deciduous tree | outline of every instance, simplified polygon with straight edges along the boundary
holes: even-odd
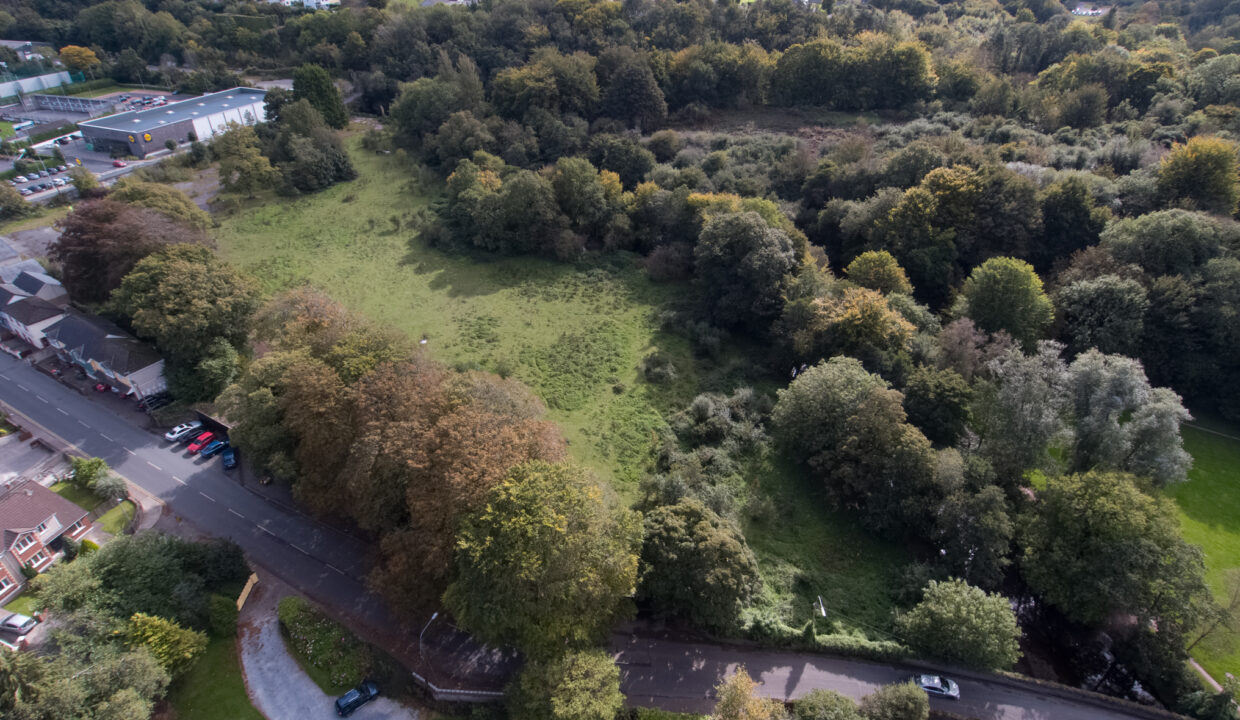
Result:
[[[308,63],[295,70],[293,80],[293,100],[305,99],[321,113],[323,118],[330,127],[341,129],[347,125],[349,117],[338,89],[334,85],[329,74],[320,66]]]
[[[779,315],[782,308],[782,295],[788,283],[788,277],[798,263],[794,242],[787,234],[770,226],[755,212],[716,214],[706,222],[694,250],[696,279],[707,308],[708,315],[718,324],[730,327],[745,327],[760,331]]]
[[[721,681],[716,688],[717,701],[712,717],[716,720],[784,720],[786,716],[782,704],[775,700],[759,696],[757,692],[758,683],[751,678],[744,667],[738,667],[734,673]]]
[[[868,720],[928,720],[930,709],[927,694],[912,682],[900,683],[902,684],[885,685],[863,699],[860,706],[862,716]]]
[[[1174,146],[1169,154],[1164,157],[1159,167],[1158,182],[1160,192],[1171,202],[1181,201],[1202,210],[1228,216],[1235,214],[1240,196],[1240,162],[1235,144],[1221,138],[1198,136],[1190,139],[1186,144]]]
[[[848,279],[863,287],[878,291],[885,294],[894,293],[911,294],[913,289],[906,274],[892,255],[885,251],[866,251],[854,258],[845,269]]]
[[[601,650],[570,651],[551,660],[532,660],[526,663],[509,693],[508,708],[512,720],[614,720],[624,703],[619,684],[619,670],[609,654]]]
[[[109,194],[110,199],[136,206],[150,209],[160,213],[175,221],[199,230],[204,230],[210,226],[211,222],[210,216],[200,208],[183,192],[174,187],[163,184],[139,181],[126,177],[116,183]]]
[[[144,646],[149,650],[163,669],[172,677],[177,677],[187,671],[206,648],[208,639],[205,633],[183,628],[171,620],[136,612],[129,620],[125,635],[126,641],[131,647]]]
[[[991,333],[1003,331],[1026,347],[1032,347],[1054,317],[1053,305],[1044,292],[1041,280],[1027,262],[1008,257],[989,259],[972,272],[961,290],[961,304],[956,311],[958,315],[968,316],[982,329]]]
[[[925,591],[922,601],[910,611],[899,618],[898,627],[902,637],[916,652],[948,662],[988,670],[1008,670],[1020,658],[1019,641],[1021,632],[1008,600],[1000,595],[987,593],[960,580],[941,582],[931,580]]]

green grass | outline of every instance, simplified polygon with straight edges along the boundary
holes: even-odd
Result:
[[[51,226],[66,216],[69,212],[69,207],[65,206],[52,208],[41,204],[33,207],[34,211],[31,215],[5,223],[0,223],[0,234],[5,234],[42,227]]]
[[[263,720],[263,716],[251,705],[247,695],[238,658],[235,638],[212,638],[204,653],[188,672],[173,683],[168,694],[168,700],[175,710],[177,720]]]
[[[373,655],[369,647],[361,641],[347,628],[329,618],[299,596],[289,596],[281,599],[279,606],[280,629],[288,650],[308,676],[329,696],[338,696],[355,686],[365,677],[374,664]]]
[[[4,606],[4,610],[14,613],[19,613],[24,615],[31,616],[39,609],[35,598],[33,594],[29,592],[25,592]]]
[[[291,199],[268,195],[252,201],[225,200],[215,235],[221,255],[254,274],[269,294],[306,283],[321,288],[349,308],[413,338],[427,337],[426,352],[445,364],[507,372],[529,384],[549,406],[549,418],[561,426],[574,459],[591,468],[627,501],[635,498],[639,481],[648,473],[653,445],[665,416],[684,407],[699,391],[733,391],[759,348],[734,348],[733,355],[717,365],[695,362],[685,338],[661,331],[660,313],[691,291],[682,285],[652,283],[638,265],[638,257],[622,252],[593,257],[578,265],[533,258],[472,258],[427,248],[416,229],[431,216],[429,206],[442,181],[420,187],[417,168],[399,154],[388,156],[361,151],[356,135],[346,140],[360,178],[313,196]],[[775,505],[783,514],[777,521],[748,528],[768,585],[762,601],[790,621],[808,617],[810,602],[821,593],[831,606],[857,620],[848,627],[888,626],[890,605],[886,592],[893,570],[906,561],[899,552],[873,541],[849,519],[824,510],[821,501],[807,502],[794,472],[764,469],[754,482],[770,484],[778,494]],[[670,357],[677,370],[676,380],[663,386],[646,383],[639,372],[642,359],[656,350]]]
[[[1179,506],[1182,531],[1185,539],[1204,548],[1207,568],[1207,579],[1217,596],[1222,598],[1226,591],[1226,573],[1240,567],[1240,442],[1197,428],[1186,427],[1182,430],[1186,449],[1193,456],[1194,464],[1187,482],[1169,489],[1168,493]],[[1225,631],[1208,638],[1194,649],[1193,655],[1206,670],[1218,680],[1227,673],[1240,674],[1240,636]],[[1216,423],[1211,425],[1213,430],[1240,437],[1240,430]]]
[[[88,512],[94,509],[99,503],[98,497],[88,491],[77,487],[67,482],[60,482],[51,486],[51,490],[72,502]]]
[[[0,121],[0,137],[11,137],[16,134],[13,128],[13,123]]]
[[[104,531],[114,535],[119,535],[127,528],[135,512],[135,506],[131,501],[125,500],[107,512],[98,519],[97,523]]]

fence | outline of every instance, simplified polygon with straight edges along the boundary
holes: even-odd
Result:
[[[38,92],[63,85],[73,81],[68,71],[57,72],[4,82],[0,82],[0,98],[10,98],[26,93]]]

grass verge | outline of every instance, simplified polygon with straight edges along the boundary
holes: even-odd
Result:
[[[14,613],[19,613],[24,615],[31,616],[38,610],[37,602],[33,594],[29,592],[25,592],[4,606],[4,610]]]
[[[334,697],[342,694],[359,683],[366,675],[372,664],[372,656],[368,647],[346,628],[327,617],[300,597],[288,596],[280,600],[278,611],[281,631],[290,653],[310,678],[328,695]]]
[[[61,496],[77,505],[88,512],[94,509],[99,503],[98,498],[93,494],[67,482],[59,482],[52,485],[50,489]]]
[[[135,506],[131,501],[125,500],[105,513],[98,519],[97,524],[106,532],[113,535],[119,535],[127,528],[135,512]]]
[[[187,673],[174,682],[168,693],[168,700],[176,711],[177,720],[263,720],[263,716],[252,706],[247,695],[238,659],[235,637],[211,638],[204,653]]]
[[[33,213],[25,217],[0,224],[0,234],[5,234],[38,228],[51,226],[66,216],[69,212],[69,206],[51,207],[40,204],[32,204]]]
[[[1240,438],[1240,430],[1223,426],[1212,432],[1203,428],[1187,427],[1183,429],[1185,448],[1193,456],[1194,464],[1187,481],[1166,491],[1179,507],[1182,532],[1186,540],[1203,547],[1207,568],[1207,579],[1216,595],[1221,599],[1226,594],[1226,576],[1228,571],[1240,568],[1240,441],[1215,433],[1222,432]],[[1203,641],[1192,651],[1195,658],[1215,679],[1223,679],[1227,673],[1240,674],[1240,633],[1224,630]]]

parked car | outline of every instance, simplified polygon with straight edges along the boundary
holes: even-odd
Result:
[[[221,461],[222,465],[225,470],[231,470],[237,467],[238,463],[238,450],[230,446],[223,450],[221,457]]]
[[[55,185],[59,187],[67,185],[67,182],[62,178],[57,178],[54,182]]]
[[[28,616],[16,613],[10,613],[0,623],[0,629],[21,636],[25,635],[37,625],[38,621]]]
[[[126,167],[127,163],[122,160],[118,159],[115,159],[112,164],[114,167],[121,168]]]
[[[335,701],[337,716],[347,717],[363,705],[377,697],[379,693],[377,686],[372,682],[366,681],[346,693]]]
[[[34,193],[28,188],[24,188],[19,191],[20,195],[24,196],[28,196]]]
[[[21,175],[20,175],[13,179],[18,183],[24,183],[28,182],[28,180],[25,176]]]
[[[209,458],[221,452],[225,449],[229,447],[229,441],[225,439],[218,439],[214,440],[201,450],[200,455],[204,458]]]
[[[68,171],[69,167],[67,165],[63,165],[58,168],[61,172],[65,172]]]
[[[200,434],[188,445],[187,449],[190,454],[196,454],[209,444],[213,440],[215,436],[213,432],[208,431]]]
[[[174,442],[180,440],[190,434],[202,427],[201,421],[194,420],[189,422],[179,424],[168,431],[164,436],[166,440]]]
[[[912,680],[924,691],[932,697],[939,697],[958,700],[960,696],[959,685],[954,681],[944,677],[936,675],[923,674],[912,677]]]

